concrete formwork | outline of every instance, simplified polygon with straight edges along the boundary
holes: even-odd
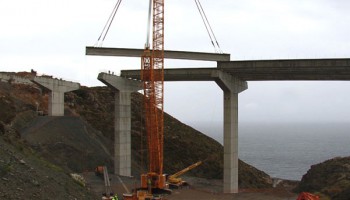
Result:
[[[141,82],[120,77],[115,75],[105,73],[101,73],[98,75],[98,79],[109,87],[115,89],[115,120],[114,124],[115,130],[114,137],[115,135],[115,142],[114,147],[115,151],[114,158],[114,173],[124,176],[131,176],[131,93],[142,89]]]
[[[48,115],[51,116],[64,116],[64,93],[79,89],[80,88],[80,84],[78,83],[66,81],[58,79],[55,79],[47,77],[43,77],[35,76],[31,81],[36,84],[48,90],[49,90],[48,109]]]

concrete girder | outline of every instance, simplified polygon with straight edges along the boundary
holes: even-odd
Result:
[[[0,72],[0,82],[7,82],[11,81],[11,83],[17,83],[21,84],[34,85],[29,78],[27,78],[19,76],[12,74],[8,74],[5,72]]]
[[[114,145],[114,173],[124,176],[131,176],[131,93],[143,89],[140,81],[133,80],[120,77],[115,75],[105,73],[101,73],[98,75],[98,79],[109,87],[115,89],[115,107],[114,130],[114,134],[115,138]]]
[[[56,79],[51,78],[47,77],[41,77],[35,76],[31,81],[36,84],[45,89],[49,90],[48,109],[48,115],[51,116],[64,116],[64,93],[79,89],[80,88],[80,84],[78,83]]]
[[[217,68],[177,68],[175,69],[164,69],[164,81],[212,81],[214,80],[212,75],[213,71],[217,71]],[[140,70],[122,70],[121,72],[121,76],[133,79],[140,80]]]
[[[192,60],[213,61],[229,61],[230,59],[230,54],[207,53],[203,52],[199,52],[179,51],[175,51],[165,50],[164,53],[164,58],[173,59],[183,59]],[[86,47],[86,55],[105,56],[113,56],[134,57],[141,57],[144,51],[144,49],[140,49],[118,48],[113,48],[91,47]]]
[[[241,61],[218,62],[217,67],[221,70],[233,75],[242,80],[251,81],[292,80],[331,80],[350,80],[350,59],[289,59],[287,60],[263,60]]]

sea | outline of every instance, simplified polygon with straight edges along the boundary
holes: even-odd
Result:
[[[350,123],[303,123],[239,123],[239,158],[249,164],[265,172],[274,178],[278,178],[290,180],[301,180],[302,176],[307,173],[311,166],[335,157],[339,157],[350,156]],[[216,123],[192,123],[195,128],[223,144],[223,132],[222,124]]]

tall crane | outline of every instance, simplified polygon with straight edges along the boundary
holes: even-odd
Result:
[[[152,48],[151,50],[148,43],[150,30],[147,34],[148,34],[144,52],[141,58],[141,79],[143,83],[144,100],[145,124],[146,128],[149,162],[148,173],[141,175],[141,188],[164,189],[166,185],[166,178],[163,172],[163,157],[164,119],[163,109],[164,95],[164,0],[150,0],[149,19],[148,25],[150,28],[150,21],[151,13],[153,13],[152,20]]]

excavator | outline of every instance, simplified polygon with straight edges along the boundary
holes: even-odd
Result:
[[[182,179],[178,177],[189,171],[190,170],[191,170],[202,164],[202,161],[198,161],[200,162],[195,163],[184,169],[180,171],[175,173],[176,174],[169,175],[167,178],[167,182],[169,183],[169,187],[172,188],[179,188],[179,187],[187,185],[187,182],[182,180]]]
[[[319,196],[311,194],[312,193],[303,192],[301,193],[300,193],[297,199],[298,200],[320,200]]]

